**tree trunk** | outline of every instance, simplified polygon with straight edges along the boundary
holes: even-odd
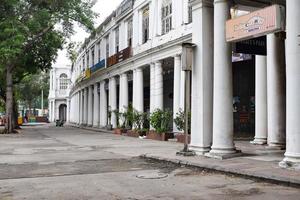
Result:
[[[12,70],[12,66],[7,66],[6,71],[6,117],[7,123],[5,124],[5,128],[7,133],[12,133],[13,131],[13,122],[12,124],[13,116],[13,81]]]

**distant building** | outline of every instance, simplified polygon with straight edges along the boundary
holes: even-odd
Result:
[[[69,66],[66,66],[62,67],[56,67],[50,70],[50,83],[49,98],[48,96],[49,102],[49,121],[52,122],[59,119],[61,120],[68,121],[69,117],[68,111],[69,107],[69,97],[70,87],[71,67]]]

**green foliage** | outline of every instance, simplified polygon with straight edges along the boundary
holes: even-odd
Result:
[[[108,124],[111,125],[111,124],[112,110],[110,105],[108,108]]]
[[[151,126],[155,129],[156,132],[160,133],[164,133],[168,131],[170,126],[170,124],[172,120],[172,113],[170,110],[166,109],[167,110],[156,109],[152,114],[151,112],[150,118],[150,122]]]
[[[177,114],[176,112],[176,118],[175,116],[174,122],[176,126],[179,131],[184,131],[185,129],[185,114],[183,110],[181,108]],[[189,112],[188,120],[189,124],[188,130],[190,134],[191,122],[191,113]]]
[[[58,50],[62,48],[67,38],[73,33],[74,23],[78,23],[89,31],[94,31],[93,20],[97,15],[91,9],[95,1],[93,0],[5,0],[1,0],[0,3],[0,76],[0,96],[4,101],[6,97],[6,112],[8,119],[13,119],[13,96],[10,91],[14,89],[13,84],[21,81],[29,74],[36,74],[39,70],[46,71],[51,68],[52,63],[56,59]],[[12,131],[11,125],[13,124],[9,123],[8,132]]]
[[[16,85],[15,93],[16,98],[20,103],[25,105],[29,108],[40,108],[41,104],[41,92],[43,89],[44,93],[44,103],[44,107],[47,103],[47,99],[49,90],[49,74],[47,73],[42,72],[32,75],[30,74],[24,77],[20,83]]]
[[[115,115],[116,116],[117,128],[121,128],[120,125],[120,118],[122,114],[123,113],[120,113],[118,109],[114,110],[113,111],[113,112]]]

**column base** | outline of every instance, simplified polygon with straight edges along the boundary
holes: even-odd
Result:
[[[211,158],[222,160],[236,157],[239,157],[243,155],[241,151],[239,150],[237,150],[233,153],[225,153],[227,154],[216,153],[210,152],[205,154],[206,157]]]
[[[87,124],[87,127],[93,127],[93,125],[91,124]]]
[[[267,139],[265,138],[256,138],[252,141],[250,141],[251,144],[258,145],[262,145],[267,144]]]
[[[91,127],[95,128],[99,128],[99,126],[98,125],[94,125]]]
[[[268,143],[268,147],[266,148],[270,149],[283,150],[285,150],[286,149],[286,145],[283,143]]]
[[[224,159],[228,159],[230,158],[242,156],[242,152],[241,151],[236,149],[235,147],[231,148],[216,148],[212,147],[212,150],[208,153],[205,154],[206,157],[217,159],[223,160]]]
[[[195,152],[196,155],[205,155],[207,153],[211,150],[210,146],[208,147],[204,147],[189,145],[189,150],[190,150],[194,152]]]
[[[296,155],[288,153],[285,153],[285,158],[279,163],[279,167],[287,169],[293,169],[300,170],[300,154],[296,154]]]

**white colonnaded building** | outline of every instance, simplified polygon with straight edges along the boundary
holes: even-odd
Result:
[[[82,126],[105,127],[108,121],[108,109],[123,111],[131,104],[140,112],[153,112],[156,108],[173,110],[174,116],[184,105],[184,86],[185,74],[182,70],[183,53],[182,43],[191,43],[195,44],[192,70],[191,103],[191,141],[190,148],[199,154],[205,154],[209,156],[237,154],[233,140],[235,136],[250,136],[254,138],[253,143],[286,148],[285,157],[280,166],[287,166],[300,163],[300,94],[298,88],[300,84],[300,69],[298,59],[300,55],[300,19],[300,5],[300,1],[296,0],[158,0],[124,0],[121,4],[97,29],[96,33],[90,36],[80,48],[78,58],[71,71],[71,80],[70,91],[66,99],[67,112],[66,117],[68,122]],[[246,38],[238,38],[245,43],[239,44],[227,35],[234,34],[238,31],[245,31],[241,34],[253,34]],[[50,104],[51,120],[59,118],[58,106],[53,99]],[[282,5],[273,7],[270,12],[260,12],[245,21],[240,15],[251,17],[251,13],[274,4]],[[226,27],[226,21],[236,18],[240,21],[238,25]],[[262,37],[260,41],[248,42],[249,37],[253,37],[257,33]],[[265,28],[274,27],[282,28],[275,31],[263,32]],[[113,127],[117,126],[116,117],[113,113],[111,119]],[[249,52],[259,46],[259,52]],[[55,72],[57,81],[60,76]],[[172,131],[177,132],[174,125]]]

